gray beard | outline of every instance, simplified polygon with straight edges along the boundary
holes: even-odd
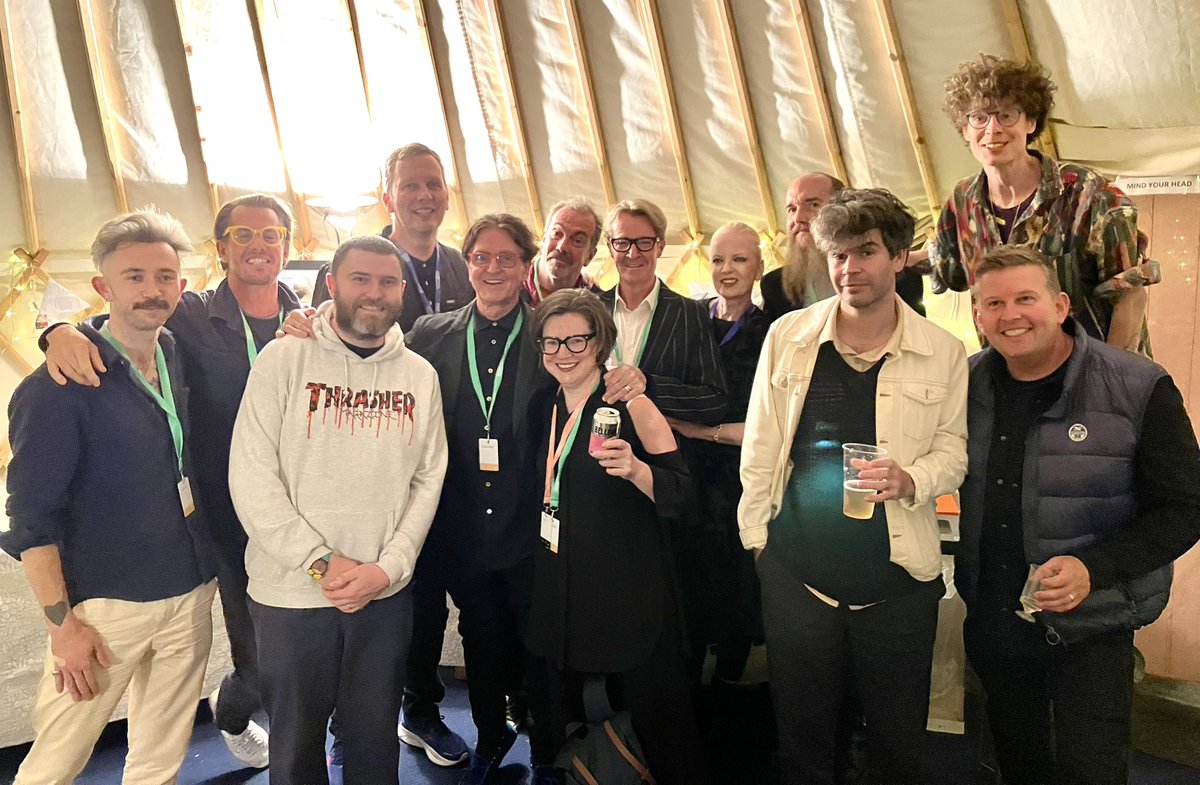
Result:
[[[785,295],[790,302],[801,307],[806,307],[814,302],[833,295],[835,290],[829,278],[826,258],[815,248],[793,242],[789,248],[787,260],[782,269],[782,286]]]
[[[334,300],[334,315],[338,327],[343,334],[350,338],[360,340],[372,340],[377,339],[385,335],[400,316],[400,308],[398,307],[389,312],[389,316],[376,320],[358,318],[355,314],[354,306],[349,306]]]

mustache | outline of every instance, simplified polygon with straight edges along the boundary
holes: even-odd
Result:
[[[168,302],[162,299],[153,299],[149,300],[145,300],[133,306],[134,311],[142,309],[147,310],[169,310],[171,306]]]

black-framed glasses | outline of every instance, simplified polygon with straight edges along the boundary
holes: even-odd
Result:
[[[595,332],[589,334],[568,336],[562,339],[553,337],[543,337],[536,340],[539,351],[545,355],[552,355],[557,354],[560,348],[564,346],[571,354],[579,354],[586,350],[590,341],[596,337]]]
[[[491,254],[484,252],[474,252],[468,255],[468,260],[474,266],[482,268],[489,266],[493,259],[497,262],[500,267],[507,269],[511,269],[521,262],[517,256],[509,253]]]
[[[968,113],[966,117],[968,123],[972,128],[981,129],[986,127],[994,115],[1002,127],[1010,127],[1016,124],[1023,114],[1022,110],[1013,108],[993,111],[976,110]]]
[[[252,243],[256,235],[260,236],[265,244],[271,247],[279,246],[287,238],[287,229],[282,226],[270,226],[259,229],[241,225],[233,225],[228,227],[225,236],[239,246],[247,246]]]
[[[641,237],[635,238],[615,237],[609,239],[609,244],[612,250],[619,253],[625,253],[635,246],[640,252],[649,252],[653,250],[659,241],[658,237]]]

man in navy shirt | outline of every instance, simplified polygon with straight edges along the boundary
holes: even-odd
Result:
[[[291,237],[292,217],[286,205],[274,196],[253,193],[225,203],[216,216],[214,234],[226,279],[215,289],[202,292],[185,291],[167,324],[178,342],[182,362],[194,384],[187,409],[196,431],[205,435],[194,444],[197,467],[194,488],[205,506],[206,520],[215,543],[221,599],[234,667],[210,699],[218,727],[232,754],[248,766],[263,768],[269,763],[267,732],[250,718],[261,706],[254,627],[246,601],[247,576],[244,559],[247,537],[233,507],[228,488],[229,452],[235,419],[252,364],[279,327],[282,314],[301,306],[293,291],[278,281]],[[47,371],[55,381],[101,386],[99,374],[107,367],[94,344],[72,326],[54,325],[43,335],[47,349]],[[92,322],[98,328],[103,316]]]
[[[10,437],[14,455],[8,473],[10,530],[0,533],[0,547],[21,561],[49,632],[49,646],[34,712],[35,740],[14,781],[20,783],[70,783],[82,769],[126,687],[132,684],[125,782],[173,782],[187,750],[211,644],[211,604],[215,591],[207,537],[192,499],[185,381],[174,340],[162,326],[175,307],[186,282],[181,278],[179,254],[192,249],[178,221],[158,212],[141,211],[117,217],[102,227],[91,250],[99,273],[92,286],[111,306],[111,316],[98,331],[85,326],[85,336],[111,372],[100,390],[54,384],[45,364],[20,384],[10,402]]]

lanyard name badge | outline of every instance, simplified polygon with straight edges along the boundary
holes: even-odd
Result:
[[[732,340],[744,324],[748,316],[757,309],[755,305],[750,304],[733,324],[720,341],[718,345],[723,346]],[[714,299],[710,306],[710,317],[717,318],[717,303]]]
[[[249,363],[252,369],[256,361],[259,353],[250,325],[244,312],[239,310],[243,324],[246,342]],[[283,311],[281,308],[278,318],[278,324],[281,328],[283,321]]]
[[[658,293],[651,305],[651,313],[641,334],[636,356],[632,364],[636,367],[640,365],[647,343],[649,334],[654,318],[661,293],[661,284]],[[611,357],[615,357],[616,365],[626,364],[620,349],[620,337],[618,334],[618,340],[614,345]],[[617,304],[619,300],[619,290],[614,300],[613,316],[616,322]],[[622,327],[625,318],[622,318]]]
[[[434,267],[434,299],[432,303],[420,282],[415,264],[412,259],[411,255],[406,252],[400,251],[423,308],[425,314],[440,313],[441,301],[441,255],[440,246],[435,246]]]
[[[495,402],[498,397],[503,378],[507,356],[523,324],[523,311],[518,311],[517,318],[510,333],[493,377],[492,394],[488,400],[484,397],[477,361],[475,343],[475,315],[472,314],[469,327],[470,333],[466,342],[469,371],[473,388],[484,417],[486,437],[479,439],[479,471],[496,472],[500,471],[498,441],[491,438],[490,425]]]
[[[155,346],[155,362],[162,393],[148,381],[130,358],[124,346],[112,334],[106,322],[100,329],[101,334],[129,364],[134,377],[146,390],[166,415],[173,443],[177,461],[177,468],[180,478],[177,485],[181,508],[185,518],[194,513],[195,507],[189,480],[183,473],[182,459],[184,438],[182,424],[177,412],[168,369],[163,351],[160,345]]]
[[[578,432],[580,423],[580,416],[590,396],[589,394],[571,413],[564,427],[563,435],[555,449],[554,444],[555,433],[557,429],[557,402],[553,407],[551,427],[548,442],[544,500],[544,508],[541,514],[540,537],[544,546],[552,553],[558,554],[560,521],[556,518],[559,506],[561,481],[565,462],[565,456],[569,454]]]

